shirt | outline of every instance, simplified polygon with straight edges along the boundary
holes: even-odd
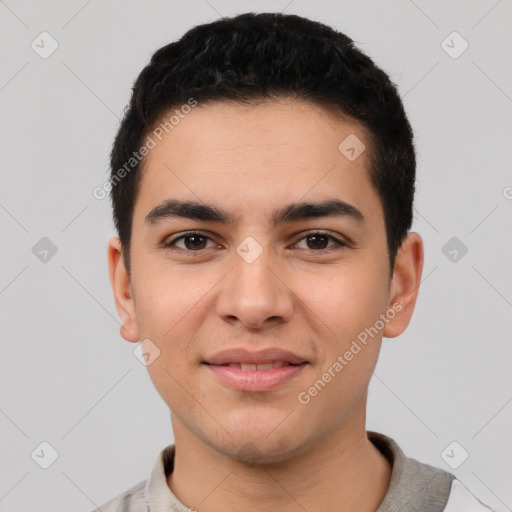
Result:
[[[387,459],[392,467],[390,483],[386,494],[376,512],[493,512],[490,508],[483,504],[467,490],[455,476],[450,473],[405,456],[403,452],[394,440],[382,434],[374,432],[367,432],[368,438]],[[167,478],[173,471],[174,463],[175,445],[171,444],[163,449],[159,454],[149,479],[139,483],[92,512],[194,512],[195,508],[189,508],[178,500],[167,484]]]

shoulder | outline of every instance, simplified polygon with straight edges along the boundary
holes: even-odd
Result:
[[[368,436],[371,441],[390,462],[392,469],[391,478],[388,490],[377,512],[393,512],[397,510],[407,511],[414,510],[421,510],[425,512],[442,512],[449,498],[452,482],[455,477],[448,472],[421,462],[406,456],[396,442],[391,438],[375,432],[368,432]]]
[[[443,512],[492,512],[492,509],[481,503],[458,479],[453,479],[449,496],[449,497]]]
[[[135,485],[126,491],[91,512],[147,512],[147,502],[145,494],[145,488],[147,483],[147,479]]]
[[[157,504],[166,502],[175,505],[177,500],[168,487],[166,481],[166,475],[172,471],[174,460],[174,443],[162,449],[157,456],[149,478],[140,482],[121,494],[91,512],[149,512],[150,508],[148,503]]]
[[[391,478],[387,493],[376,512],[405,512],[421,510],[423,512],[492,512],[492,510],[483,504],[452,474],[444,470],[421,462],[413,458],[406,456],[394,440],[382,434],[368,431],[368,437],[372,442],[390,462],[392,469]]]

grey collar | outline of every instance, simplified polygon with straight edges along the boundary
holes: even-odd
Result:
[[[367,435],[369,439],[390,462],[392,469],[390,484],[387,492],[376,512],[407,512],[411,511],[432,512],[442,512],[448,500],[454,475],[438,468],[433,467],[406,456],[394,440],[380,433],[368,431]]]

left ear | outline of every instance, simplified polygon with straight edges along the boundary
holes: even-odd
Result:
[[[424,260],[423,241],[419,234],[414,232],[409,232],[398,252],[395,261],[390,289],[390,295],[388,308],[394,309],[397,314],[387,323],[383,331],[383,336],[390,338],[400,335],[407,327],[411,319],[419,290]]]

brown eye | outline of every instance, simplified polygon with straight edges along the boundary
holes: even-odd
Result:
[[[300,247],[302,248],[309,249],[315,252],[328,251],[332,249],[335,250],[344,248],[349,246],[348,244],[334,237],[328,233],[315,232],[309,234],[302,238],[299,242],[300,244],[304,239],[306,242],[306,247]],[[329,246],[329,241],[334,242]]]
[[[183,238],[185,247],[188,249],[192,250],[199,249],[203,249],[205,244],[206,237],[202,236],[194,235],[188,235]]]
[[[310,241],[312,245],[310,248],[321,249],[325,249],[328,243],[329,236],[323,235],[313,234],[315,235],[310,235],[306,237],[309,243]]]
[[[186,233],[168,241],[164,242],[164,246],[170,248],[176,248],[181,249],[186,251],[195,252],[206,249],[207,242],[210,238],[200,233],[192,232],[190,233]],[[178,242],[183,242],[182,246],[178,246]]]

